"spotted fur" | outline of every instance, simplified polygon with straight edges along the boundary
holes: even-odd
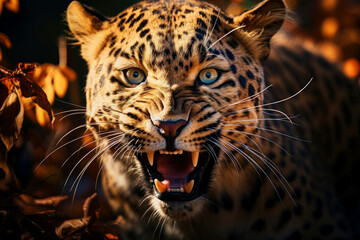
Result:
[[[270,40],[280,28],[286,16],[286,8],[282,0],[266,0],[250,10],[238,16],[230,16],[207,2],[191,0],[187,1],[180,0],[172,1],[161,0],[140,2],[112,18],[106,18],[90,8],[73,1],[68,8],[67,17],[70,29],[81,46],[81,53],[89,67],[86,89],[87,105],[87,123],[97,139],[103,174],[104,191],[113,210],[124,218],[124,239],[343,239],[355,238],[358,197],[356,186],[359,182],[355,174],[358,168],[359,153],[358,148],[360,126],[359,113],[360,99],[359,88],[344,77],[341,72],[312,50],[306,49],[288,36],[281,34],[272,43],[270,55]],[[204,153],[198,162],[205,162],[205,152],[209,162],[203,183],[204,193],[191,200],[163,200],[155,195],[154,181],[141,157],[143,153],[171,148]],[[155,121],[177,121],[184,118],[186,123],[171,145],[159,131]],[[134,85],[125,79],[125,70],[134,67],[141,69],[146,75],[146,81]],[[215,83],[205,84],[199,81],[199,71],[209,68],[218,69],[221,75]]]

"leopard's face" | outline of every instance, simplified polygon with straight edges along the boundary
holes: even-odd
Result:
[[[155,210],[165,217],[179,220],[193,217],[199,213],[206,204],[208,191],[218,191],[211,185],[218,180],[215,173],[221,170],[222,165],[234,164],[226,161],[243,161],[239,159],[228,159],[229,152],[234,151],[242,152],[251,139],[250,135],[255,134],[261,115],[263,80],[261,61],[266,55],[268,41],[264,45],[260,36],[264,31],[246,30],[250,25],[242,26],[244,18],[231,18],[212,5],[202,2],[160,1],[139,3],[111,19],[106,19],[75,2],[70,5],[68,12],[68,18],[70,29],[82,44],[82,54],[88,63],[89,71],[86,90],[87,98],[87,121],[90,128],[95,132],[100,144],[104,144],[111,152],[115,161],[125,161],[136,169],[135,173],[138,181],[143,187]],[[89,25],[85,27],[79,25],[86,20]]]

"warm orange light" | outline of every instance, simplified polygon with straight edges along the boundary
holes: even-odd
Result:
[[[352,58],[345,60],[345,62],[343,64],[343,70],[346,76],[350,77],[348,78],[353,78],[359,75],[360,75],[360,64],[358,60],[354,58]]]
[[[337,62],[340,60],[341,56],[341,50],[339,46],[338,46],[334,43],[330,41],[325,41],[318,45],[318,46],[322,54],[329,60],[333,62]]]
[[[338,4],[338,0],[322,0],[321,3],[321,8],[326,11],[331,11],[335,9]]]
[[[327,38],[334,38],[339,29],[339,24],[337,19],[331,17],[327,17],[323,22],[321,28],[322,35]]]

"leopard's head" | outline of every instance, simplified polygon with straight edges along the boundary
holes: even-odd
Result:
[[[104,144],[113,156],[115,161],[130,161],[130,165],[138,167],[137,176],[154,208],[166,217],[179,220],[193,217],[200,212],[207,199],[208,190],[218,191],[212,184],[220,179],[216,176],[221,170],[221,165],[227,165],[227,161],[246,161],[246,152],[243,159],[232,159],[232,152],[244,152],[261,118],[262,93],[264,86],[263,72],[261,63],[268,56],[270,39],[282,25],[286,12],[283,0],[266,0],[250,10],[238,16],[230,16],[207,2],[199,1],[160,1],[142,1],[112,18],[107,18],[88,7],[76,2],[71,3],[67,12],[67,18],[70,30],[81,45],[81,52],[89,67],[86,90],[87,100],[87,123],[97,136],[100,144]],[[236,163],[230,166],[236,169]]]

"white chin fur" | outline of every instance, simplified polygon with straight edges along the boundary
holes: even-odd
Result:
[[[200,197],[195,199],[191,201],[183,202],[173,202],[167,203],[162,201],[155,197],[153,197],[151,201],[153,207],[162,217],[176,221],[178,221],[187,220],[195,217],[201,212],[202,212],[205,205],[207,201],[204,197]]]

